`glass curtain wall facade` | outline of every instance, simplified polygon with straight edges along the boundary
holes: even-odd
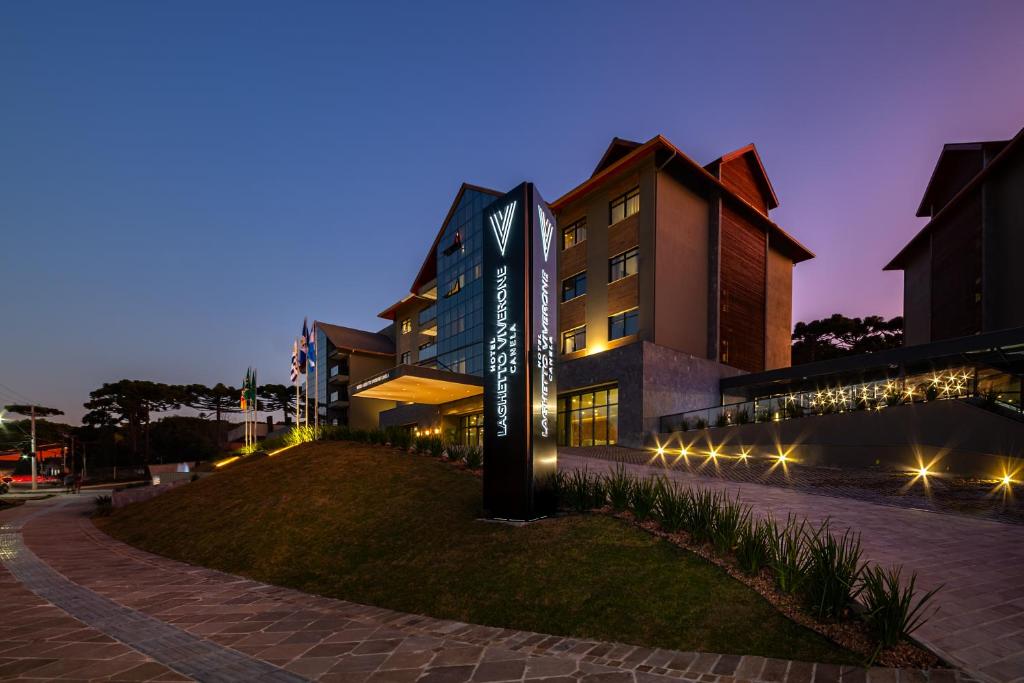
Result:
[[[439,369],[480,376],[483,372],[483,349],[482,242],[484,234],[484,208],[494,201],[494,196],[467,188],[445,228],[437,248],[437,336],[436,361]]]

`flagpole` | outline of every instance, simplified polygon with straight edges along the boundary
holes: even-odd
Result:
[[[258,408],[257,375],[255,368],[253,374],[253,420],[254,444],[258,442],[258,433],[259,413]]]
[[[296,380],[295,384],[296,390],[296,405],[295,409],[296,427],[301,426],[301,382],[298,381],[298,374],[296,374]],[[297,355],[296,357],[296,363],[297,361]],[[297,349],[297,342],[296,347]]]
[[[319,358],[316,358],[314,367],[315,371],[314,385],[315,385],[314,407],[315,411],[314,418],[314,427],[319,427],[319,384],[318,380],[320,363]],[[314,320],[313,332],[314,340],[316,337],[316,331],[315,322]],[[315,351],[319,349],[319,344],[317,342],[314,346]]]

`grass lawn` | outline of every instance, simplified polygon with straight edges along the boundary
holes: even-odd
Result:
[[[403,611],[482,624],[684,650],[759,655],[819,662],[858,663],[857,657],[780,615],[761,597],[700,558],[606,516],[569,516],[517,528],[476,520],[481,502],[481,480],[438,461],[372,446],[328,442],[301,446],[275,457],[238,465],[97,521],[114,537],[158,554],[305,591]]]

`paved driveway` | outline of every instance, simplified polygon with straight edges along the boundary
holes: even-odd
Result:
[[[78,680],[333,681],[347,683],[503,683],[670,683],[678,679],[714,683],[732,681],[967,681],[967,677],[948,669],[929,673],[845,667],[751,657],[670,651],[457,623],[323,598],[161,558],[119,543],[96,530],[87,516],[92,496],[36,502],[0,514],[0,596],[0,680]]]
[[[941,611],[913,635],[957,665],[989,681],[1024,681],[1024,526],[955,515],[873,504],[868,502],[806,493],[786,488],[697,476],[689,471],[665,467],[656,460],[653,466],[635,464],[637,450],[603,448],[599,449],[573,449],[572,454],[559,452],[559,469],[567,470],[582,468],[604,472],[617,460],[633,460],[625,466],[638,474],[667,474],[681,482],[724,490],[750,504],[760,513],[772,512],[778,518],[792,512],[818,524],[828,516],[836,529],[848,527],[861,532],[866,558],[885,564],[902,564],[907,571],[918,571],[920,586],[925,589],[944,584],[936,599]]]

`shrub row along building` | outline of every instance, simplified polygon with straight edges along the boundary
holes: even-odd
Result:
[[[1024,321],[1024,144],[1020,133],[1012,140],[945,147],[918,213],[932,220],[887,267],[906,271],[906,343],[922,345],[908,359],[865,356],[845,365],[814,364],[789,368],[793,267],[814,254],[769,217],[779,201],[753,144],[701,166],[660,135],[644,143],[615,138],[607,148],[590,177],[551,204],[560,232],[560,353],[558,361],[558,440],[563,446],[642,445],[657,433],[677,431],[691,414],[699,421],[728,425],[745,409],[748,420],[777,421],[797,414],[787,403],[811,403],[814,392],[851,383],[888,382],[914,371],[942,368],[964,373],[964,353],[992,345],[981,337],[961,339],[955,349],[929,349],[929,343],[1004,329],[998,352],[1012,360],[997,367],[986,365],[1008,406],[1019,405],[1021,368],[1013,347]],[[379,313],[390,324],[376,334],[318,321],[319,387],[320,412],[325,422],[363,428],[393,426],[451,434],[468,444],[482,441],[483,343],[482,248],[485,208],[505,192],[464,184],[457,193],[405,297]],[[971,390],[977,394],[976,372],[970,371]]]

